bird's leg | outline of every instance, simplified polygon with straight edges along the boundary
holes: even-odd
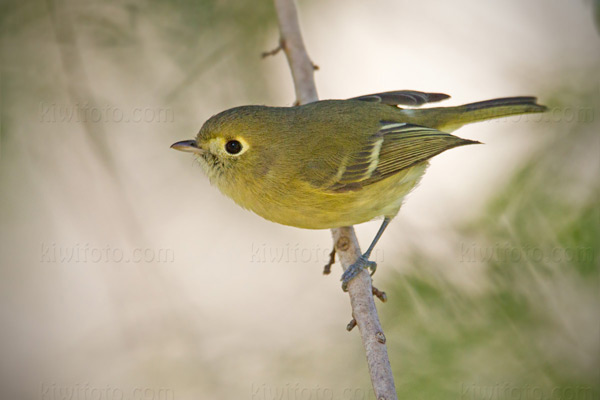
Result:
[[[335,245],[329,255],[329,259],[328,263],[324,266],[323,273],[324,275],[328,275],[330,274],[332,265],[335,263],[335,258],[336,252]],[[372,288],[372,292],[374,296],[378,298],[380,301],[385,302],[387,301],[387,297],[386,293],[373,286]]]
[[[375,272],[377,266],[375,262],[369,260],[372,251],[385,230],[391,219],[386,217],[384,220],[377,233],[366,252],[357,259],[356,262],[349,266],[344,272],[341,278],[342,284],[342,290],[347,291],[348,282],[358,275],[363,269],[369,269],[372,276]]]
[[[335,245],[329,255],[329,258],[330,256],[328,263],[324,266],[323,273],[324,275],[328,275],[330,274],[332,265],[335,263],[335,256],[336,252]]]

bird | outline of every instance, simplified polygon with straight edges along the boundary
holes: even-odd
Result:
[[[276,223],[307,229],[325,229],[356,225],[378,218],[383,218],[380,228],[365,253],[345,270],[341,278],[343,291],[347,290],[348,283],[364,269],[375,272],[377,264],[369,259],[372,251],[391,221],[398,213],[406,197],[419,183],[432,157],[452,148],[481,142],[461,138],[450,133],[466,124],[514,115],[545,112],[547,107],[537,104],[535,97],[527,96],[499,98],[450,107],[419,107],[450,98],[448,94],[401,90],[365,95],[343,100],[325,100],[289,107],[251,105],[235,107],[214,115],[204,123],[195,139],[179,141],[170,146],[174,149],[193,153],[212,184],[242,207]]]

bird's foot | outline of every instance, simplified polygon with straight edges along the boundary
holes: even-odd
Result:
[[[367,269],[371,271],[372,276],[375,272],[378,265],[374,262],[369,260],[365,255],[361,255],[356,262],[349,266],[343,273],[341,278],[343,291],[347,291],[347,287],[348,283],[358,275],[362,270]]]

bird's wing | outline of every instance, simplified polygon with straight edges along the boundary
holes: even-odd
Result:
[[[348,99],[351,100],[358,100],[385,104],[395,106],[401,105],[416,106],[420,106],[427,103],[436,102],[450,98],[449,95],[441,93],[430,93],[408,90],[404,90],[400,91],[394,91],[365,95]]]
[[[478,143],[480,142],[463,139],[431,128],[404,123],[382,122],[380,131],[370,137],[366,145],[359,151],[342,160],[336,171],[335,178],[328,180],[326,190],[333,192],[340,192],[358,190],[366,186],[379,181],[417,164],[423,162],[448,149],[462,145]]]

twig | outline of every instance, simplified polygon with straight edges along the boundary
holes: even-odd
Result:
[[[323,273],[325,275],[329,275],[331,272],[331,268],[335,262],[335,256],[336,252],[335,245],[329,255],[329,259],[328,263],[324,266]]]
[[[386,339],[380,324],[373,296],[372,282],[369,274],[364,270],[348,284],[348,292],[350,297],[353,317],[360,331],[365,351],[374,391],[378,400],[392,400],[397,398],[393,377],[385,343]],[[281,36],[280,43],[286,55],[292,73],[298,103],[302,104],[317,101],[318,97],[314,79],[314,65],[308,55],[303,42],[294,0],[274,0],[278,18]],[[360,248],[353,227],[332,228],[332,234],[337,254],[344,270],[355,261],[361,255]]]
[[[382,291],[375,287],[372,287],[372,292],[374,296],[378,298],[381,302],[387,302],[387,294],[383,291]]]
[[[318,100],[318,96],[314,79],[314,67],[312,62],[309,57],[305,48],[300,29],[298,17],[294,0],[275,0],[275,5],[278,17],[280,33],[280,45],[283,49],[288,60],[293,78],[297,100],[299,104],[303,104],[313,102]]]
[[[272,56],[274,56],[280,52],[283,48],[283,44],[281,42],[277,47],[269,51],[262,52],[261,55],[262,58],[266,58]]]

